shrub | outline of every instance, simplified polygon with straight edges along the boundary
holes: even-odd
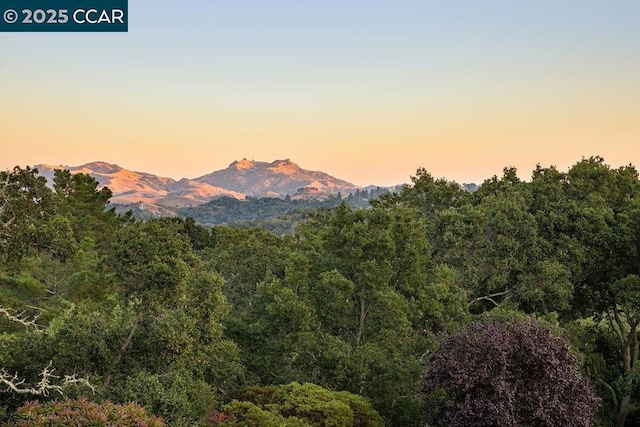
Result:
[[[44,403],[37,401],[31,401],[18,408],[13,421],[7,424],[11,427],[55,426],[64,427],[88,426],[101,427],[113,426],[126,427],[160,427],[164,426],[162,419],[148,414],[143,407],[135,403],[129,403],[122,405],[114,404],[108,401],[100,403],[92,402],[83,397],[76,400],[66,399],[62,401],[52,401]]]
[[[306,383],[302,385],[294,382],[289,384],[276,386],[251,387],[243,393],[237,399],[223,407],[221,412],[214,411],[209,418],[210,426],[239,426],[268,425],[289,426],[364,427],[383,426],[384,422],[380,416],[363,397],[346,392],[333,392],[314,384]]]

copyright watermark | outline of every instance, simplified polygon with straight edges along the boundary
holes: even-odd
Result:
[[[0,7],[1,18],[0,23],[0,32],[128,32],[128,0],[5,0],[4,5]]]
[[[3,17],[4,21],[9,24],[12,24],[18,21],[18,12],[12,9],[8,9],[4,12]]]

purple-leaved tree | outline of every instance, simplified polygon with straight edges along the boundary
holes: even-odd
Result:
[[[577,357],[570,352],[568,343],[534,320],[501,322],[493,319],[486,319],[470,325],[455,335],[446,337],[435,354],[430,367],[424,374],[424,388],[435,404],[429,408],[433,424],[452,426],[568,426],[590,426],[593,413],[600,400],[594,393],[590,384],[582,378],[577,370]]]

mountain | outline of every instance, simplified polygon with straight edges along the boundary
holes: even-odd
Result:
[[[36,166],[40,174],[46,177],[50,185],[53,184],[54,169],[67,169],[72,173],[85,173],[96,179],[100,186],[108,186],[113,193],[111,203],[123,205],[144,203],[151,206],[156,205],[163,207],[175,207],[194,206],[205,203],[217,197],[225,196],[244,199],[244,195],[236,192],[208,184],[186,179],[177,181],[171,178],[159,177],[148,173],[131,171],[114,164],[102,162],[93,162],[78,166],[57,166],[42,164]]]
[[[196,207],[222,197],[228,197],[244,201],[246,196],[283,198],[288,195],[293,200],[305,200],[313,203],[334,200],[339,192],[344,196],[358,191],[360,187],[322,172],[305,170],[289,160],[277,160],[270,163],[244,160],[234,161],[229,167],[192,180],[184,178],[179,180],[125,169],[117,165],[99,161],[77,166],[69,166],[40,164],[35,166],[41,175],[47,178],[49,186],[53,186],[54,169],[66,169],[73,173],[85,173],[95,178],[99,185],[109,187],[113,193],[111,201],[119,214],[131,210],[136,217],[144,218],[183,215],[182,208]]]
[[[336,194],[340,192],[348,192],[359,188],[359,186],[334,177],[324,172],[314,171],[303,169],[289,159],[276,161],[269,163],[244,159],[232,163],[225,169],[213,172],[195,179],[196,182],[208,184],[254,197],[282,197],[289,195],[293,198],[318,198],[328,194]]]
[[[401,191],[403,186],[387,187],[370,186],[360,187],[322,172],[305,170],[290,160],[277,160],[270,163],[244,159],[232,163],[226,168],[191,180],[185,178],[178,180],[142,172],[131,171],[114,164],[103,162],[93,162],[78,166],[57,166],[41,164],[35,166],[53,187],[54,169],[67,169],[72,173],[84,173],[94,177],[101,187],[108,186],[113,193],[111,201],[118,213],[130,211],[138,218],[190,216],[200,223],[211,226],[223,223],[237,223],[265,227],[277,233],[288,232],[312,210],[318,208],[333,208],[344,201],[350,206],[365,208],[369,206],[369,200],[379,197],[384,193]],[[471,192],[478,188],[475,184],[464,184],[463,188]]]

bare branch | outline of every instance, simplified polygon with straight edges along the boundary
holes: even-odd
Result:
[[[2,314],[9,320],[23,325],[28,328],[32,327],[35,331],[40,332],[44,331],[44,327],[38,324],[37,321],[41,316],[37,314],[30,318],[28,314],[24,311],[18,313],[18,312],[12,309],[6,308],[0,305],[0,314]]]
[[[507,291],[500,292],[492,294],[486,296],[482,296],[474,299],[468,304],[467,308],[471,307],[473,304],[482,300],[487,300],[493,303],[496,307],[500,305],[492,298],[499,296],[505,295],[509,293],[508,289]]]
[[[0,203],[0,216],[4,214],[6,210],[9,205],[9,201],[6,195],[6,190],[10,184],[9,180],[10,176],[9,173],[7,173],[4,181],[0,183],[0,196],[2,203]],[[11,218],[3,220],[1,224],[3,228],[7,228],[13,223],[16,218],[14,214]]]
[[[17,373],[12,375],[7,372],[4,368],[0,370],[0,385],[4,386],[0,388],[0,392],[11,392],[19,394],[29,394],[37,396],[47,396],[52,392],[57,392],[64,397],[63,389],[68,386],[74,384],[78,384],[86,386],[95,392],[95,388],[86,378],[78,378],[74,375],[65,375],[61,381],[56,381],[61,378],[54,374],[55,368],[51,368],[52,362],[50,362],[43,370],[40,375],[41,379],[38,383],[33,386],[27,385],[25,379],[19,378]]]
[[[66,387],[74,384],[87,386],[95,393],[95,387],[85,378],[77,378],[76,375],[66,375],[60,381],[60,377],[54,374],[55,368],[51,368],[52,362],[46,365],[40,374],[41,380],[33,386],[26,383],[25,379],[19,377],[17,373],[12,375],[4,368],[0,368],[0,392],[12,392],[18,394],[30,394],[36,396],[47,396],[52,392],[56,392],[64,396],[63,389]],[[32,328],[38,332],[42,332],[45,328],[37,323],[40,316],[37,314],[31,317],[24,312],[17,313],[15,310],[6,308],[0,305],[0,313],[10,320],[23,325],[28,328]]]

